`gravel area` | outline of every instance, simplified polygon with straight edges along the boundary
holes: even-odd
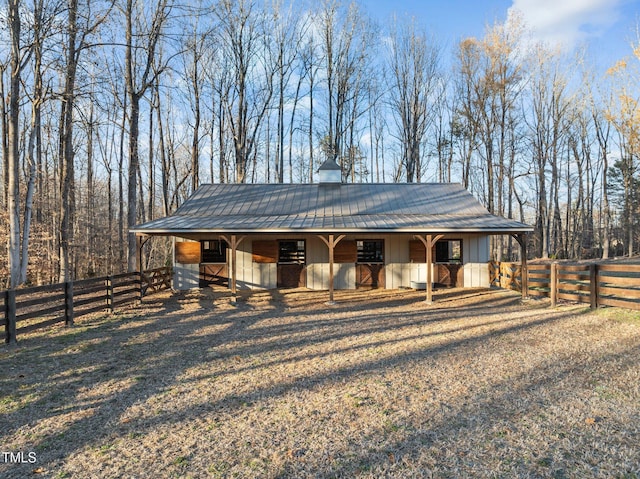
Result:
[[[208,290],[158,294],[129,309],[79,320],[73,328],[56,327],[19,336],[19,347],[0,346],[0,478],[46,477],[51,478],[432,478],[639,478],[640,468],[640,315],[612,309],[593,312],[580,305],[563,304],[551,310],[547,299],[522,302],[517,293],[499,290],[439,290],[432,305],[424,303],[424,292],[378,290],[336,291],[336,305],[327,305],[327,293],[296,290],[242,292],[235,303],[227,292]]]

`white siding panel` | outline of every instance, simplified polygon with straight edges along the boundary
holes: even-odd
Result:
[[[385,246],[385,262],[389,264],[394,263],[400,263],[405,264],[409,263],[409,242],[412,237],[410,236],[403,235],[401,236],[384,236]]]
[[[307,266],[307,288],[315,290],[329,290],[329,263],[315,263]],[[344,263],[340,264],[334,264],[334,289],[355,289],[355,263]]]
[[[322,264],[315,263],[313,264],[307,264],[307,288],[314,290],[323,290],[323,271]]]
[[[176,262],[175,253],[175,242],[191,242],[192,240],[182,238],[174,237],[173,254],[174,271],[173,274],[173,288],[176,290],[187,290],[199,287],[199,264],[184,264]]]
[[[173,288],[177,290],[187,290],[199,287],[199,264],[182,264],[176,263],[174,267]]]
[[[307,264],[316,263],[328,263],[329,257],[328,248],[324,242],[316,236],[307,237],[306,247],[307,249]]]
[[[479,274],[478,287],[486,288],[490,288],[489,266],[488,261],[484,263],[478,263],[477,266]]]
[[[251,278],[246,278],[242,287],[254,290],[267,289],[275,289],[277,286],[277,265],[274,263],[252,263],[251,268]],[[243,270],[246,272],[250,269],[247,268]]]
[[[387,289],[396,289],[410,286],[413,274],[413,270],[417,268],[418,264],[406,263],[393,263],[385,265],[385,284]]]
[[[464,265],[464,287],[478,287],[489,288],[489,272],[488,263],[468,263]]]
[[[414,263],[410,265],[410,280],[406,286],[410,287],[412,281],[424,283],[426,282],[426,271],[427,271],[425,263]],[[436,275],[437,269],[432,264],[432,282],[437,282],[438,280]]]
[[[246,238],[239,246],[236,251],[236,287],[240,289],[254,289],[254,275],[251,248],[251,242]],[[231,280],[232,269],[230,264],[231,260],[231,250],[228,251],[229,261],[229,275]]]
[[[355,282],[356,276],[355,263],[344,263],[340,264],[334,265],[334,288],[339,289],[355,289]],[[329,285],[327,283],[327,290]],[[328,264],[327,267],[328,270]]]

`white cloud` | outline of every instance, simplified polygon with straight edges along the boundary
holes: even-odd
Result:
[[[571,49],[579,43],[591,38],[601,36],[604,32],[618,21],[620,17],[621,0],[514,0],[508,11],[509,15],[520,13],[527,27],[531,32],[535,39],[555,46],[559,44],[564,48]]]

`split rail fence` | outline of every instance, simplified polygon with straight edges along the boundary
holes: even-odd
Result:
[[[528,296],[537,296],[550,297],[552,306],[556,305],[558,300],[566,300],[589,304],[592,309],[602,306],[613,306],[640,310],[640,264],[619,264],[597,263],[580,264],[572,263],[528,263]],[[490,266],[490,281],[493,286],[522,291],[522,273],[520,263],[492,262]]]
[[[113,312],[115,307],[141,300],[146,295],[171,287],[172,268],[165,267],[139,272],[126,273],[50,285],[0,291],[0,326],[4,326],[6,343],[15,344],[17,335],[63,322],[68,326],[72,326],[76,317],[105,310]]]

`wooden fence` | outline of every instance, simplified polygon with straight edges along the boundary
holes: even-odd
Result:
[[[555,306],[558,300],[566,300],[589,304],[592,309],[602,306],[615,306],[631,309],[640,310],[640,264],[624,264],[590,263],[586,264],[558,263],[545,264],[539,263],[528,263],[528,295],[550,297],[552,306]],[[521,268],[519,263],[503,263],[491,262],[490,267],[490,285],[521,291]]]
[[[171,287],[171,268],[157,268],[140,273],[136,272],[35,287],[0,291],[0,326],[5,326],[5,343],[16,344],[17,334],[26,332],[63,322],[69,326],[73,325],[75,317],[106,310],[113,313],[114,307],[140,300],[147,294]]]

